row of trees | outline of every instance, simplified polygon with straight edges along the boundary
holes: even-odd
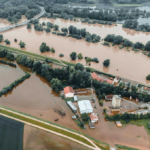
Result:
[[[137,20],[131,19],[127,20],[126,20],[123,25],[124,28],[128,28],[133,29],[137,31],[148,32],[150,32],[150,25],[149,24],[145,24],[139,25],[138,24]]]
[[[15,57],[13,53],[8,51],[9,50],[4,49],[0,49],[0,58],[5,58],[5,56],[8,60],[13,61],[15,60]]]
[[[16,67],[16,64],[2,60],[0,60],[0,63],[3,64],[8,65],[14,67]]]
[[[137,114],[133,114],[125,113],[121,115],[119,114],[115,114],[114,116],[110,116],[107,114],[105,114],[105,119],[109,121],[114,121],[123,120],[127,123],[130,121],[134,120],[145,119],[149,119],[150,115],[150,113],[144,114],[139,114],[141,115]]]
[[[15,87],[22,82],[30,77],[30,74],[28,73],[27,72],[24,76],[16,80],[11,84],[8,86],[3,88],[1,92],[0,90],[0,97],[3,95],[8,93],[9,92]]]
[[[129,39],[124,39],[122,36],[118,35],[117,36],[113,34],[108,34],[104,39],[104,41],[108,42],[112,42],[114,46],[115,44],[119,45],[122,44],[122,47],[120,48],[127,47],[133,47],[133,49],[138,49],[143,50],[150,51],[150,41],[147,42],[145,46],[144,44],[140,42],[132,43],[134,42],[127,40]]]

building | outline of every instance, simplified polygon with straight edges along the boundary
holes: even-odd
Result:
[[[120,121],[116,121],[117,128],[118,127],[122,127],[122,123]]]
[[[114,95],[112,101],[112,108],[115,109],[120,109],[121,103],[121,97],[117,96],[119,95]]]
[[[67,101],[68,106],[73,110],[71,111],[77,112],[77,109],[71,101]]]
[[[92,113],[93,112],[93,108],[90,101],[88,100],[81,100],[83,101],[78,101],[79,111],[80,109],[80,114],[86,113],[89,114],[87,113]]]
[[[90,122],[89,125],[90,129],[94,129],[95,128],[95,124],[92,122]]]
[[[113,80],[111,80],[103,76],[99,75],[97,75],[94,71],[91,75],[91,77],[95,80],[99,81],[100,82],[106,82],[110,84],[113,84]]]
[[[68,86],[64,88],[64,96],[67,98],[74,97],[74,92],[72,87]]]
[[[108,101],[112,100],[113,99],[113,95],[105,95],[105,100]]]
[[[74,101],[78,101],[78,99],[76,95],[74,95]]]
[[[98,117],[97,114],[93,113],[90,115],[91,122],[95,123],[96,122],[98,121]]]
[[[142,87],[141,90],[141,92],[145,93],[150,94],[150,87]]]

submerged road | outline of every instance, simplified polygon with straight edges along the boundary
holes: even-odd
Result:
[[[25,25],[31,21],[32,20],[40,18],[45,12],[44,7],[39,6],[41,10],[41,13],[39,14],[35,17],[29,20],[25,21],[21,23],[17,23],[10,26],[5,27],[1,28],[0,27],[0,32],[6,31],[17,27]]]

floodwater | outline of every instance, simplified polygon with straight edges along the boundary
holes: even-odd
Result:
[[[113,74],[146,84],[150,84],[150,82],[146,81],[146,76],[150,73],[149,66],[150,62],[150,58],[149,58],[140,52],[128,51],[125,49],[120,50],[118,46],[112,46],[110,47],[104,46],[100,43],[87,43],[84,39],[80,40],[54,35],[52,33],[38,32],[33,29],[27,30],[26,26],[18,27],[18,28],[3,32],[4,39],[9,39],[11,42],[10,47],[20,48],[18,44],[20,40],[26,43],[26,48],[22,49],[28,51],[29,51],[43,55],[44,55],[76,63],[78,62],[84,64],[86,64],[85,60],[81,60],[71,61],[69,54],[74,51],[78,53],[82,53],[84,57],[93,57],[91,58],[97,57],[100,62],[98,63],[91,63],[91,67],[99,70],[104,72]],[[71,25],[75,26],[78,28],[85,28],[91,33],[95,33],[99,35],[103,38],[108,34],[122,35],[123,37],[135,42],[139,41],[145,43],[150,40],[150,33],[137,32],[133,30],[122,28],[121,24],[109,26],[107,25],[89,25],[84,23],[71,21],[67,21],[60,19],[55,19],[57,20],[52,19],[42,18],[39,22],[46,22],[50,21],[60,26],[60,28],[64,27],[68,27]],[[41,54],[39,48],[42,42],[46,42],[50,47],[55,47],[56,53],[54,54],[48,52]],[[103,61],[106,59],[110,59],[110,67],[108,68],[103,67]],[[64,58],[59,58],[60,53],[64,54]],[[14,42],[14,38],[18,38],[18,43]]]
[[[24,77],[24,72],[23,72],[18,69],[14,68],[4,65],[1,65],[0,63],[0,80],[1,78],[0,85],[0,91],[5,87],[9,85],[15,81],[16,80],[22,77],[23,75]]]
[[[51,88],[49,83],[43,78],[33,73],[32,73],[30,78],[26,80],[6,95],[0,98],[0,105],[13,109],[44,119],[48,121],[55,122],[54,119],[57,118],[59,119],[57,124],[79,131],[84,132],[84,133],[101,141],[106,142],[113,146],[116,144],[120,144],[124,145],[138,148],[146,150],[150,149],[149,142],[150,138],[143,126],[142,128],[131,124],[124,126],[121,128],[116,127],[115,123],[111,122],[106,122],[104,118],[103,111],[103,107],[99,106],[98,100],[96,97],[96,104],[97,108],[93,111],[99,113],[99,120],[97,125],[96,123],[96,128],[93,130],[89,129],[88,125],[86,125],[87,129],[81,130],[77,125],[72,119],[73,113],[67,105],[65,101],[61,99],[57,93],[53,92]],[[45,147],[49,149],[51,145],[54,147],[61,146],[53,140],[49,140],[55,138],[59,140],[59,137],[53,135],[49,135],[49,134],[43,131],[28,127],[25,126],[24,147],[25,150],[28,150],[32,148],[39,150]],[[54,112],[53,108],[59,110],[63,109],[66,113],[67,116],[61,117],[58,113]],[[62,141],[62,139],[60,139],[62,142],[62,147],[68,146],[70,149],[70,144],[66,141]],[[74,144],[73,147],[77,147]],[[104,107],[106,107],[105,104],[104,102]],[[79,148],[80,150],[80,145]]]
[[[88,148],[78,144],[74,142],[58,136],[36,128],[32,127],[28,125],[25,125],[24,128],[24,145],[23,150],[43,150],[61,150],[59,149],[68,150],[89,150]]]

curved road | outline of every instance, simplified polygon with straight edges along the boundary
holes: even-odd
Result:
[[[35,17],[31,19],[21,23],[17,23],[10,26],[5,27],[1,28],[0,27],[0,32],[6,31],[11,29],[14,28],[25,25],[31,21],[32,20],[40,18],[45,12],[44,7],[39,6],[41,10],[41,13],[39,14]]]

